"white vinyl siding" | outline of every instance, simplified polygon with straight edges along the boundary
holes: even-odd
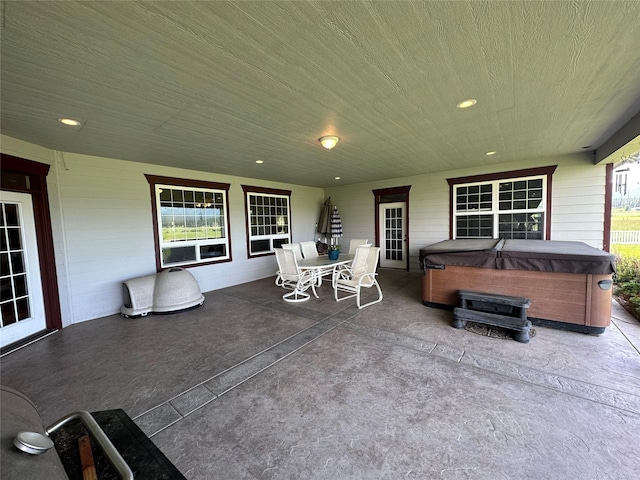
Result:
[[[553,177],[551,232],[551,240],[582,241],[597,248],[602,248],[603,241],[606,183],[606,164],[593,165],[590,158],[583,162],[579,162],[574,155],[572,162],[560,163]]]
[[[353,238],[375,239],[374,189],[411,185],[409,212],[410,223],[409,240],[410,268],[417,271],[420,248],[449,238],[449,186],[446,178],[467,176],[553,165],[557,165],[552,184],[551,240],[581,240],[597,248],[602,248],[603,237],[606,164],[593,165],[591,154],[566,155],[413,176],[323,189],[203,172],[83,155],[57,152],[0,134],[0,147],[4,153],[52,165],[47,178],[54,240],[54,248],[63,321],[63,326],[118,313],[123,301],[122,284],[124,280],[156,272],[150,192],[144,173],[183,178],[192,178],[229,183],[229,221],[233,262],[199,266],[191,269],[203,292],[214,290],[275,275],[277,267],[274,257],[270,255],[249,259],[246,241],[245,195],[240,185],[244,183],[291,190],[291,241],[314,240],[315,228],[323,201],[330,196],[339,209],[344,230],[343,245]]]
[[[325,197],[331,197],[333,203],[339,206],[345,233],[344,242],[352,238],[369,238],[372,242],[375,234],[372,190],[410,184],[411,190],[409,210],[409,241],[410,269],[417,270],[421,267],[418,260],[420,248],[449,238],[449,186],[446,178],[480,175],[489,173],[558,165],[553,175],[551,195],[552,201],[551,217],[546,220],[550,222],[551,240],[582,241],[596,248],[603,248],[604,208],[606,184],[606,164],[593,165],[591,156],[587,154],[577,154],[527,160],[496,165],[427,174],[325,189]]]
[[[12,138],[0,135],[0,146],[5,153],[52,165],[47,179],[50,197],[55,255],[61,304],[63,326],[119,313],[123,300],[123,280],[156,273],[152,210],[149,184],[145,178],[145,173],[178,178],[190,178],[231,184],[228,200],[232,261],[189,268],[203,293],[275,275],[277,265],[273,255],[250,259],[247,254],[244,194],[240,184],[255,184],[268,188],[290,190],[295,200],[295,209],[291,210],[292,241],[313,240],[314,227],[324,198],[323,189],[175,168],[69,153],[56,152]]]

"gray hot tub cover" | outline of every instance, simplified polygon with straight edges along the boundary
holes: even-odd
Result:
[[[521,270],[586,274],[610,274],[615,272],[615,256],[581,242],[570,241],[477,239],[462,239],[458,240],[446,240],[420,249],[420,262],[423,269],[449,265],[510,270]]]

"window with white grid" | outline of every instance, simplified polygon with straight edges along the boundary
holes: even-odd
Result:
[[[547,177],[542,175],[523,177],[454,185],[453,197],[454,201],[454,238],[544,239],[546,228],[546,194]]]
[[[22,214],[19,203],[0,202],[0,262],[1,266],[0,277],[0,328],[7,326],[26,319],[30,318],[30,305],[25,252]]]
[[[243,186],[245,193],[248,233],[249,257],[273,253],[275,248],[279,248],[282,244],[291,242],[290,217],[290,191],[265,189],[256,187]]]
[[[154,194],[153,198],[156,215],[157,233],[156,237],[159,267],[181,266],[230,260],[230,244],[228,220],[228,204],[227,197],[228,185],[194,181],[147,176],[152,186]]]

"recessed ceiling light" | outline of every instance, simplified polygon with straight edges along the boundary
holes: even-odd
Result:
[[[462,101],[457,104],[457,108],[463,109],[468,108],[474,106],[477,102],[477,100],[475,99],[469,99]]]
[[[57,119],[59,122],[65,125],[72,126],[77,126],[81,125],[81,121],[71,118],[66,117],[62,117]]]
[[[264,161],[259,159],[255,161],[255,163],[260,164],[264,163]]]
[[[339,180],[342,178],[338,176],[337,177],[336,175],[335,180]]]
[[[496,154],[498,152],[494,151],[489,151],[484,154],[487,156],[491,156]]]

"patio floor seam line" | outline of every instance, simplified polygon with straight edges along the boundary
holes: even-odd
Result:
[[[408,346],[405,348],[408,348],[418,352],[431,354],[432,351],[436,348],[438,344],[434,342],[396,333],[388,332],[384,330],[347,321],[342,325],[354,330],[363,332],[374,339],[379,339],[396,345],[405,346],[405,345],[391,340],[392,337],[401,337],[415,341],[421,344],[434,344],[428,351]],[[382,333],[382,335],[370,335],[371,330]]]
[[[209,404],[241,385],[254,378],[263,372],[284,360],[294,353],[305,347],[330,331],[341,325],[339,324],[329,329],[305,343],[261,369],[246,377],[241,381],[221,392],[216,393],[204,384],[203,386],[212,393],[215,397],[198,406],[187,413],[181,414],[178,412],[181,418],[175,420],[170,423],[159,430],[149,435],[149,437],[152,437]],[[149,411],[155,410],[163,405],[170,403],[174,399],[179,397],[180,395],[158,405]],[[216,378],[217,375],[208,380],[185,391],[187,392],[200,385]],[[134,418],[136,419],[145,414],[143,414]]]
[[[550,385],[528,381],[528,380],[516,377],[512,377],[506,376],[509,378],[542,388],[566,395],[595,403],[635,415],[640,415],[640,397],[630,394],[618,391],[605,387],[593,386],[599,389],[603,389],[618,393],[625,396],[635,397],[636,403],[638,404],[638,408],[630,408],[620,405],[616,405],[612,403],[585,395],[578,395],[569,391],[556,388]],[[572,380],[573,382],[591,385],[585,382],[574,380]],[[567,377],[559,377],[563,379]]]
[[[180,393],[144,412],[132,418],[137,420],[165,405],[170,405],[178,414],[180,418],[174,420],[160,429],[147,435],[152,437],[207,405],[218,399],[225,394],[255,377],[318,339],[327,333],[344,324],[347,320],[340,321],[334,325],[326,329],[306,342],[295,348],[267,365],[252,373],[230,387],[222,391],[217,393],[205,384],[237,368],[287,342],[326,321],[336,316],[332,315],[324,320],[320,321],[313,325],[296,333],[285,339],[259,352],[229,368],[203,381],[196,384]],[[215,397],[206,401],[184,414],[177,410],[171,403],[171,402],[192,391],[201,385],[210,392]]]
[[[204,386],[208,391],[212,393],[213,397],[194,408],[185,413],[180,413],[181,417],[181,419],[185,418],[201,408],[211,403],[219,398],[219,395],[214,393],[210,389],[205,386]]]
[[[463,349],[460,357],[456,360],[451,356],[433,353],[439,347],[456,350],[455,347],[435,343],[435,347],[430,351],[414,348],[409,344],[413,342],[401,342],[393,341],[393,337],[404,337],[416,341],[421,340],[405,335],[388,332],[378,328],[356,325],[355,331],[360,331],[377,340],[385,341],[401,347],[410,349],[423,354],[431,355],[463,365],[474,367],[501,376],[561,393],[608,406],[620,410],[636,414],[640,413],[640,396],[606,387],[546,372],[525,366],[515,365],[517,371],[513,372],[514,364],[507,364],[509,368],[501,370],[494,368],[504,365],[504,361],[485,356],[475,355]],[[627,405],[621,405],[606,399],[607,394],[617,398],[627,399]],[[588,388],[569,391],[553,384],[583,386]],[[536,374],[550,381],[549,382],[537,381],[524,375],[525,373]],[[488,360],[493,366],[479,364],[477,360]],[[350,322],[345,322],[344,326],[351,327],[355,325]],[[580,391],[593,393],[593,395],[579,394]],[[370,330],[375,330],[379,334],[371,335]]]
[[[640,350],[630,339],[624,331],[616,321],[616,320],[613,316],[611,319],[611,323],[613,323],[616,327],[620,333],[636,352],[640,355]]]
[[[348,320],[345,320],[329,328],[298,347],[285,354],[281,357],[267,365],[233,386],[219,393],[214,392],[208,386],[204,385],[211,393],[219,397],[242,384],[286,358],[315,341],[327,333],[344,324]],[[278,346],[279,346],[323,322],[328,320],[333,317],[327,317],[327,319],[319,322],[285,339],[237,364],[193,387],[186,391],[189,391],[197,386],[207,383],[224,374],[229,372],[238,367],[259,356],[264,354]]]
[[[280,341],[248,357],[242,361],[211,377],[203,382],[201,383],[205,383],[238,367],[279,346],[284,344],[294,338],[304,333],[313,328],[317,327],[318,325],[331,319],[334,316],[329,316],[322,320],[318,321],[312,325],[299,331]],[[337,326],[335,326],[330,329],[326,331],[329,331]],[[195,386],[187,390],[188,391],[195,387]],[[346,322],[346,320],[340,323]],[[322,335],[319,335],[317,338]]]
[[[147,437],[151,438],[156,435],[176,424],[180,422],[180,421],[184,419],[185,418],[181,416],[180,418],[174,420],[153,433],[147,433]]]
[[[199,387],[205,385],[203,384],[207,382],[214,378],[215,376],[207,379],[192,386],[161,403],[156,405],[153,407],[139,414],[134,417],[132,417],[134,420],[143,416],[155,410],[161,406],[169,403],[181,397]],[[214,395],[216,393],[210,392]]]
[[[229,367],[202,381],[197,383],[159,404],[154,406],[135,416],[134,419],[141,417],[161,406],[174,400],[211,381],[233,370],[270,351],[297,336],[315,327],[319,324],[333,317],[328,317],[324,320],[321,320],[308,327],[303,329],[272,345],[263,349],[260,351]],[[210,393],[216,395],[215,391]]]
[[[518,366],[520,371],[526,370],[537,373],[549,380],[558,380],[558,382],[551,382],[535,381],[525,376],[498,371],[495,369],[474,363],[462,362],[462,357],[459,363],[488,372],[528,384],[547,389],[555,392],[589,401],[634,414],[640,414],[640,396],[603,386],[592,384],[587,382],[549,373],[528,367]],[[619,404],[608,400],[604,397],[608,394],[615,398],[626,398],[630,401],[631,407]],[[586,386],[590,388],[585,390],[579,389],[570,390],[561,388],[553,383],[564,385]],[[576,392],[591,391],[595,395],[580,394]],[[471,355],[466,355],[466,357],[471,359],[478,358]]]
[[[342,309],[328,316],[322,318],[322,320],[316,320],[315,315],[301,315],[300,312],[319,313],[315,310],[305,308],[301,305],[292,305],[280,299],[264,298],[249,297],[243,292],[235,292],[231,286],[227,289],[219,290],[219,293],[235,298],[244,300],[254,304],[258,304],[279,311],[289,312],[295,308],[296,315],[319,322],[332,318],[341,313],[352,308],[352,305],[347,305]],[[359,309],[354,312],[354,317],[359,311]],[[413,282],[413,279],[406,284]]]

